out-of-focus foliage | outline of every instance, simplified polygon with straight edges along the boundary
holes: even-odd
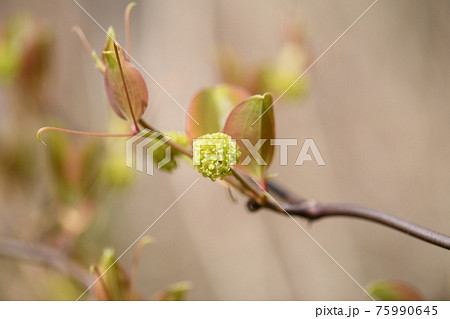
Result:
[[[10,183],[19,184],[24,187],[31,187],[30,182],[33,181],[36,176],[36,171],[34,166],[30,164],[30,160],[35,156],[35,148],[34,141],[32,142],[24,140],[20,137],[16,137],[8,140],[3,140],[0,144],[0,175],[5,181],[9,181]]]
[[[253,94],[262,94],[268,91],[276,97],[283,95],[283,99],[287,99],[288,103],[296,102],[304,98],[308,90],[309,84],[309,78],[307,75],[296,81],[299,77],[307,68],[309,59],[303,38],[298,32],[291,32],[275,56],[269,57],[254,65],[244,62],[243,58],[239,56],[237,52],[230,47],[223,47],[218,50],[218,58],[220,73],[224,82],[245,88]]]
[[[142,247],[152,242],[152,238],[144,237],[136,244],[134,255],[133,264],[130,272],[127,272],[121,265],[112,249],[105,249],[98,264],[91,267],[91,269],[95,274],[98,279],[94,286],[94,295],[96,300],[122,301],[127,300],[144,300],[136,290],[135,284],[139,259]],[[186,294],[191,288],[190,282],[180,282],[172,285],[156,294],[151,300],[170,301],[181,301],[186,299]]]
[[[81,197],[94,201],[99,194],[93,186],[98,178],[100,169],[100,162],[102,151],[101,144],[96,140],[89,139],[73,141],[66,135],[59,133],[48,134],[47,140],[48,146],[48,156],[55,184],[55,189],[58,199],[65,204],[71,205],[79,201]]]
[[[69,254],[78,255],[77,261],[85,262],[87,258],[82,235],[89,231],[89,237],[102,237],[97,233],[104,229],[105,219],[99,220],[100,212],[111,211],[118,191],[124,190],[131,186],[134,172],[125,166],[124,139],[104,140],[68,136],[62,133],[45,134],[46,148],[34,140],[35,128],[44,121],[61,123],[60,114],[64,104],[58,111],[47,106],[56,104],[47,89],[51,79],[48,71],[52,64],[52,51],[54,39],[50,26],[26,14],[18,14],[0,23],[0,89],[8,94],[9,120],[4,131],[21,127],[0,143],[0,159],[1,183],[7,186],[2,188],[12,200],[35,201],[36,211],[25,216],[33,219],[32,227],[26,231],[27,240],[35,240]],[[53,291],[41,292],[57,299],[73,298],[80,287],[74,284],[72,279],[62,276],[49,275],[47,288]],[[110,131],[125,130],[130,127],[115,115],[116,121],[109,121]],[[91,242],[88,249],[94,251],[100,248]],[[40,157],[39,149],[46,149]],[[133,83],[128,84],[135,87]]]
[[[397,281],[379,281],[371,284],[368,288],[369,293],[376,299],[382,301],[419,301],[424,300],[424,298],[420,291],[411,285],[405,282]]]
[[[152,298],[152,300],[159,301],[182,301],[186,300],[186,296],[188,292],[192,289],[192,286],[190,282],[185,281],[183,282],[176,283],[163,290],[157,294]]]
[[[7,82],[15,82],[25,94],[39,95],[41,90],[42,80],[50,65],[50,55],[53,38],[52,34],[48,26],[37,21],[27,14],[18,14],[7,20],[0,31],[0,80]]]
[[[11,185],[18,185],[29,191],[39,174],[36,171],[37,165],[30,165],[30,158],[36,164],[38,160],[36,155],[37,145],[28,138],[32,133],[28,129],[35,119],[43,117],[43,112],[31,112],[35,110],[48,108],[43,98],[47,72],[50,64],[53,40],[53,35],[49,26],[25,13],[18,13],[0,22],[0,87],[5,93],[10,109],[10,119],[2,129],[8,131],[20,125],[21,129],[7,139],[3,139],[0,143],[0,168],[2,180]],[[14,190],[8,186],[7,191]]]
[[[291,42],[284,44],[277,56],[272,60],[264,62],[261,66],[257,78],[257,90],[261,93],[266,92],[270,92],[278,97],[284,93],[283,98],[294,100],[303,98],[308,90],[309,83],[307,78],[296,81],[299,76],[307,69],[307,55],[304,48],[300,45],[296,43]]]
[[[126,147],[126,138],[120,139],[108,139],[103,142],[105,149],[102,159],[101,172],[101,177],[102,183],[107,184],[103,187],[120,190],[124,190],[128,187],[131,186],[135,176],[131,170],[123,164],[126,162],[126,154],[123,152]],[[129,126],[128,124],[120,119],[111,112],[111,113],[108,119],[108,127],[107,132],[110,133],[127,131],[126,130]]]
[[[75,237],[84,232],[95,219],[97,211],[102,207],[105,200],[111,198],[111,193],[125,190],[132,185],[133,177],[133,172],[124,165],[125,161],[125,140],[117,140],[101,141],[97,139],[73,138],[62,133],[53,133],[46,136],[48,162],[53,184],[54,193],[52,197],[57,218],[57,224],[63,231]],[[118,127],[123,127],[126,123],[115,118],[111,118],[110,128],[114,129]]]
[[[135,294],[131,289],[129,277],[116,260],[116,256],[113,249],[105,249],[98,265],[93,267],[93,270],[97,276],[98,280],[94,287],[96,300],[112,300],[116,301],[127,300],[135,300]]]

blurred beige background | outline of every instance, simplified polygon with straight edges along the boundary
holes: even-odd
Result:
[[[291,153],[289,166],[273,166],[270,171],[279,173],[277,180],[305,197],[334,202],[350,202],[379,209],[443,233],[450,234],[450,142],[450,63],[450,2],[443,0],[408,0],[380,1],[310,70],[311,92],[299,107],[276,107],[278,137],[314,138],[326,162],[325,168],[309,163],[297,168],[293,164],[300,148]],[[229,202],[224,188],[202,178],[149,232],[156,242],[143,251],[137,286],[145,297],[176,280],[191,280],[195,288],[189,293],[189,300],[318,300],[336,299],[368,300],[363,291],[289,218],[265,211],[250,215],[246,210],[244,197],[236,204]],[[152,76],[183,105],[187,106],[194,93],[201,87],[219,82],[214,52],[217,44],[225,43],[238,49],[250,64],[275,53],[282,42],[281,32],[286,12],[296,12],[304,26],[313,59],[318,56],[369,6],[371,1],[341,0],[314,1],[258,0],[200,0],[137,1],[138,7],[132,14],[132,39],[133,55]],[[337,218],[311,224],[299,221],[362,286],[379,279],[397,279],[409,282],[420,288],[428,299],[450,299],[450,258],[448,252],[392,230],[363,221]],[[51,74],[54,98],[65,103],[61,107],[61,116],[70,119],[72,128],[102,132],[106,121],[105,98],[102,78],[70,28],[75,24],[81,26],[97,51],[104,45],[105,33],[71,1],[50,0],[42,1],[0,0],[0,20],[17,11],[27,11],[46,19],[54,28],[56,39],[55,65]],[[152,177],[139,173],[138,183],[123,201],[112,219],[104,241],[121,253],[146,228],[199,176],[196,172],[183,165],[175,174],[158,173]],[[146,75],[151,100],[145,118],[162,130],[183,130],[185,113]],[[124,39],[122,13],[128,1],[97,0],[93,1],[79,1],[102,26],[114,25],[120,39]],[[4,275],[0,286],[2,299],[37,299],[36,287],[29,291],[14,289],[14,279]],[[12,236],[17,225],[9,225],[8,198],[2,198],[1,206],[2,234]],[[3,260],[0,264],[6,274],[13,267]],[[131,257],[128,253],[121,262],[128,266]],[[25,218],[20,227],[27,227]]]

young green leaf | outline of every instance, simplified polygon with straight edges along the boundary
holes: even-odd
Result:
[[[258,94],[247,99],[235,107],[228,117],[223,130],[224,133],[229,135],[237,141],[241,154],[237,168],[254,178],[265,187],[265,178],[266,172],[272,160],[274,151],[274,147],[269,141],[275,137],[274,113],[272,107],[272,96],[267,93],[262,96]]]
[[[101,59],[104,64],[107,64],[108,62],[108,58],[106,53],[110,52],[114,52],[114,42],[117,41],[117,37],[114,28],[111,26],[110,26],[107,31],[106,42],[103,48],[102,52]]]
[[[209,87],[202,90],[196,94],[189,107],[188,111],[191,116],[196,119],[197,123],[190,117],[187,117],[186,132],[190,139],[193,139],[206,134],[216,133],[221,131],[228,115],[235,106],[251,95],[248,92],[238,87],[223,84],[213,87]]]

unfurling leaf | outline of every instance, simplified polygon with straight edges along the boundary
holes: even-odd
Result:
[[[104,64],[108,64],[107,56],[109,53],[113,53],[114,55],[114,42],[117,41],[117,37],[115,33],[114,29],[111,25],[108,29],[107,33],[105,46],[103,48],[102,52],[101,59]]]
[[[148,101],[148,94],[145,82],[141,74],[131,63],[126,60],[119,51],[119,57],[123,72],[123,76],[128,90],[130,101],[128,99],[119,64],[114,51],[105,51],[103,54],[107,62],[104,78],[106,91],[111,107],[118,116],[129,121],[134,132],[138,130],[135,124],[141,117],[144,113],[147,107]]]
[[[192,118],[187,116],[186,131],[190,139],[193,139],[206,134],[216,133],[221,131],[228,115],[235,106],[251,95],[248,92],[238,87],[223,84],[213,87],[205,88],[195,95],[189,107],[188,111]],[[192,119],[194,118],[197,122],[197,123]]]
[[[239,159],[239,164],[235,167],[254,178],[265,187],[265,174],[272,160],[275,147],[269,142],[275,138],[274,115],[272,104],[272,96],[266,93],[262,96],[258,95],[253,96],[242,102],[234,108],[228,117],[223,130],[224,133],[229,135],[237,141],[241,155]]]
[[[398,281],[380,281],[372,284],[367,288],[369,292],[375,299],[383,301],[420,301],[424,299],[421,293],[414,287],[407,283]]]

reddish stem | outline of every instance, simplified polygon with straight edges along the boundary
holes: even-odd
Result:
[[[81,41],[88,52],[91,56],[93,51],[94,51],[86,37],[84,33],[78,26],[74,26],[72,29],[79,37]]]
[[[127,6],[125,13],[125,20],[126,38],[126,42],[127,54],[130,55],[131,55],[131,50],[130,31],[130,14],[131,10],[136,4],[133,2]]]
[[[67,133],[71,134],[87,136],[104,137],[128,137],[133,136],[137,133],[116,134],[100,133],[95,133],[78,131],[60,128],[54,127],[42,127],[36,132],[37,139],[45,145],[47,144],[42,140],[40,136],[43,132],[48,131],[55,131]]]
[[[125,91],[128,104],[133,122],[134,127],[132,129],[136,135],[139,131],[138,125],[134,114],[130,97],[127,85],[125,79],[119,54],[116,42],[114,42],[114,49],[119,68]]]

